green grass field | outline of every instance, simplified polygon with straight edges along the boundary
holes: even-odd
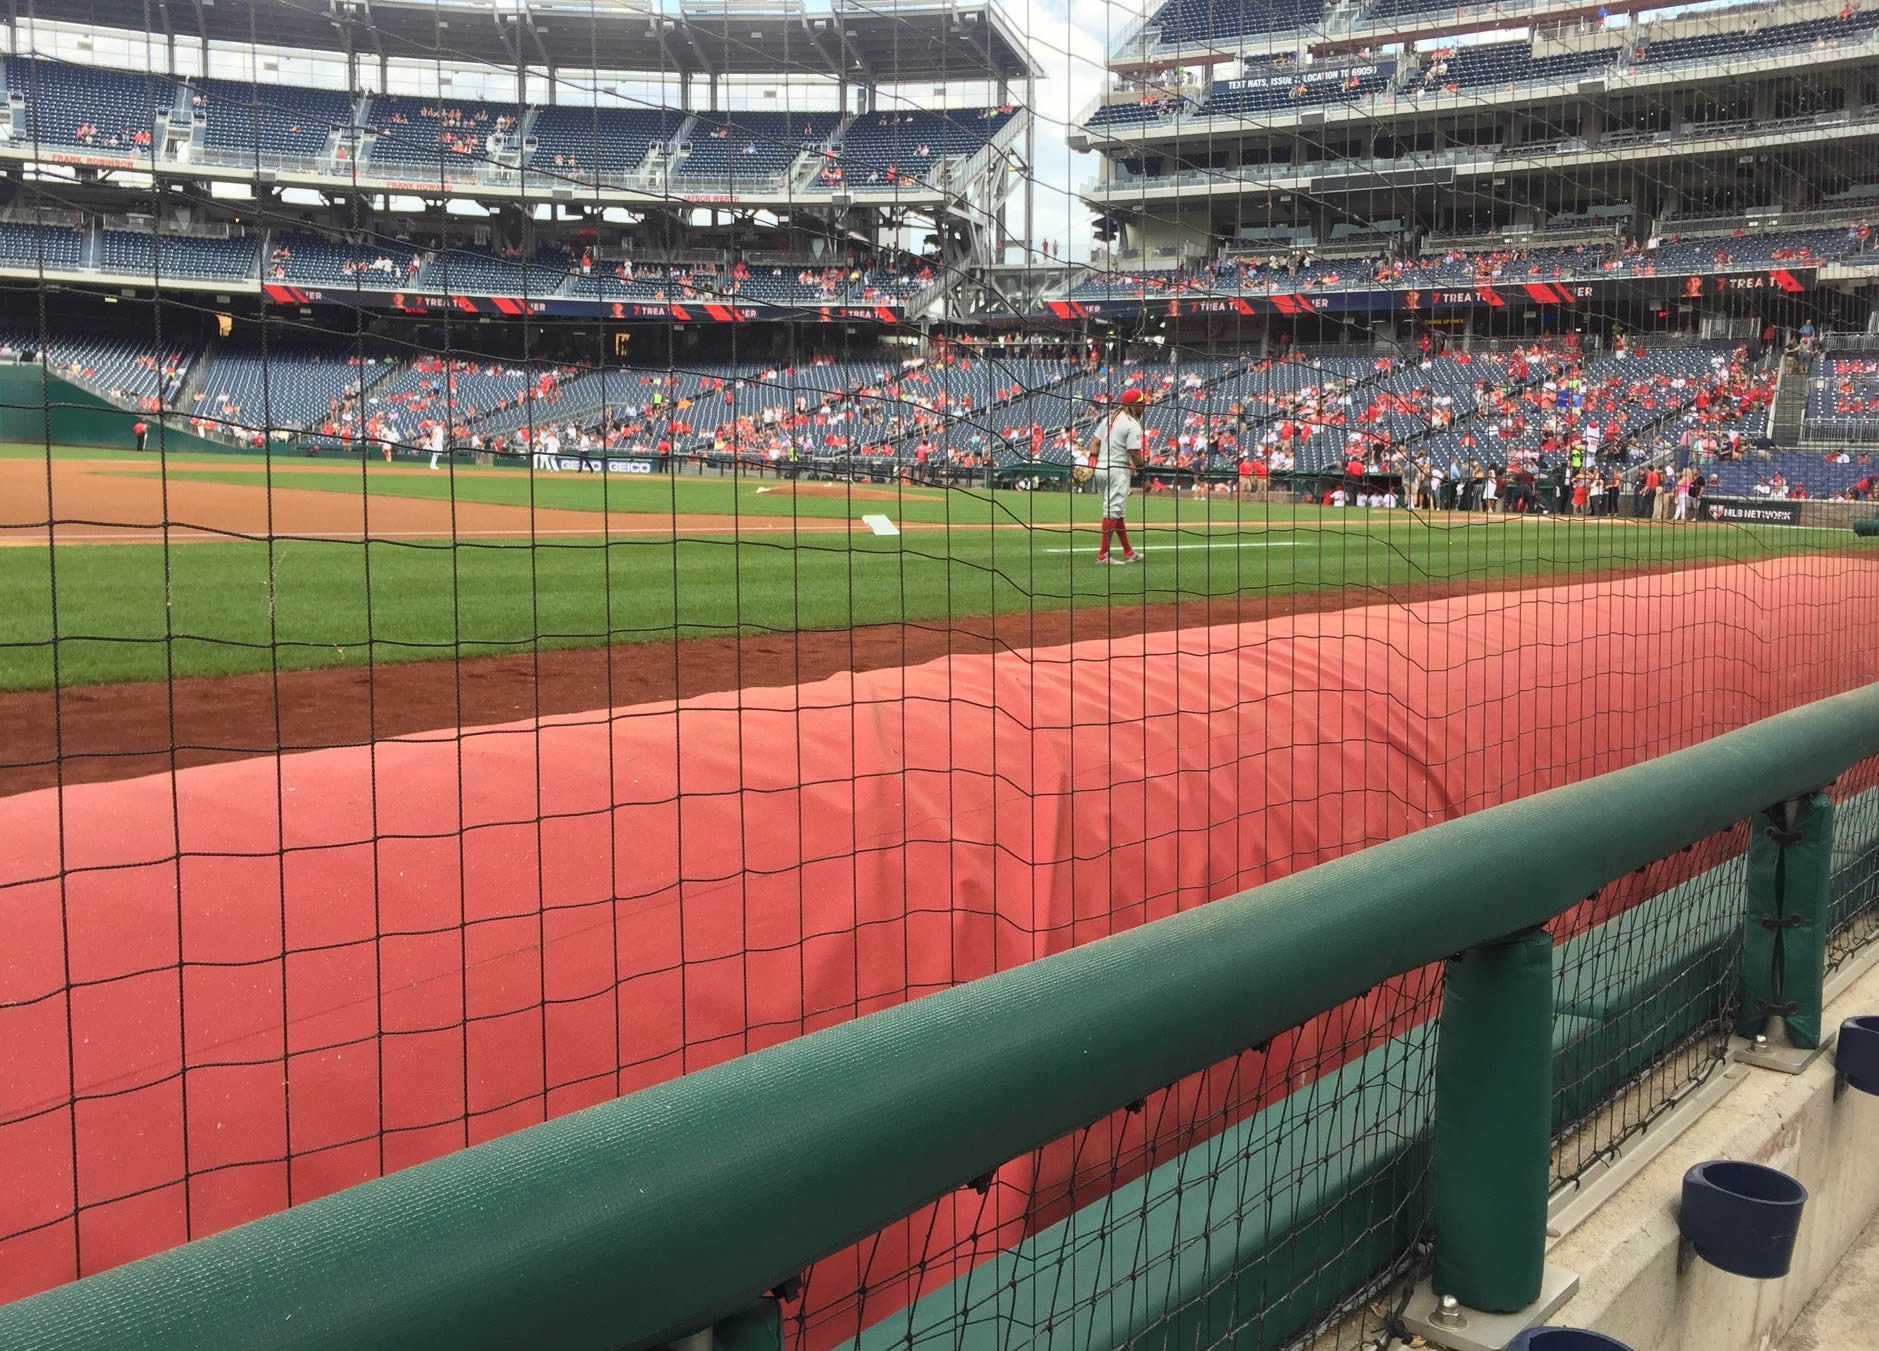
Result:
[[[1054,494],[910,491],[897,502],[758,494],[747,480],[609,480],[611,506],[650,526],[674,512],[839,517],[882,511],[900,521],[950,524],[885,538],[832,532],[684,539],[650,537],[349,543],[306,541],[0,547],[0,689],[51,687],[69,685],[455,657],[548,648],[952,619],[1038,610],[1339,589],[1355,604],[1409,585],[1744,559],[1846,546],[1843,532],[1770,528],[1652,527],[1547,520],[1462,524],[1435,517],[1278,509],[1160,498],[1138,503],[1137,541],[1150,555],[1140,567],[1103,569],[1093,564],[1095,499]],[[395,473],[294,475],[293,488],[433,496],[455,491],[460,499],[598,509],[604,484],[596,477],[499,472]],[[255,484],[263,465],[207,459],[171,464],[172,474]]]
[[[108,471],[114,476],[154,478],[165,472],[171,481],[286,487],[355,496],[366,490],[375,496],[494,505],[644,515],[646,526],[657,526],[661,517],[697,515],[749,518],[851,519],[870,512],[884,513],[903,523],[961,526],[1014,525],[1062,525],[1099,519],[1098,498],[1089,494],[870,486],[844,496],[835,485],[814,485],[833,495],[795,496],[783,482],[701,476],[603,476],[568,472],[530,474],[518,468],[458,470],[455,474],[414,470],[409,463],[333,466],[331,472],[302,472],[311,462],[300,458],[270,479],[262,462],[230,464],[204,460],[172,461],[165,471],[152,467]],[[1266,522],[1267,509],[1216,496],[1203,501],[1171,493],[1139,498],[1131,514],[1148,522]],[[1321,519],[1328,514],[1315,507],[1279,508],[1274,520]]]

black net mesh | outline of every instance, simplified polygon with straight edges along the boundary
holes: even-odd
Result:
[[[411,3],[163,6],[84,0],[9,15],[0,86],[0,864],[0,1138],[0,1298],[19,1296],[767,1045],[1090,941],[1465,813],[1640,761],[1879,676],[1874,569],[1849,525],[1872,510],[1879,373],[1869,322],[1876,17],[1817,4],[1586,18],[1575,7],[1173,0],[1157,5],[554,7]],[[801,1346],[944,1339],[992,1323],[1004,1339],[1361,1346],[1388,1331],[1396,1277],[1419,1266],[1436,975],[1417,973],[1023,1159],[811,1272],[784,1325]],[[1743,841],[1738,831],[1611,882],[1559,924],[1555,1185],[1579,1181],[1715,1070],[1733,1007]],[[1843,791],[1830,966],[1843,966],[1875,936],[1870,793]]]

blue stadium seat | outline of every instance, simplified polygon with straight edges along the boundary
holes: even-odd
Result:
[[[106,230],[101,235],[98,265],[102,271],[150,279],[173,278],[233,281],[249,280],[255,276],[257,245],[255,236],[238,235],[220,239]]]
[[[0,266],[56,270],[76,270],[81,267],[85,238],[84,229],[46,225],[7,223],[0,225]]]
[[[668,143],[686,118],[684,113],[668,108],[622,108],[571,106],[553,106],[539,110],[529,133],[534,146],[526,160],[528,166],[549,176],[592,183],[597,175],[625,179],[640,169],[650,148]]]
[[[429,169],[453,176],[470,176],[496,156],[491,138],[517,134],[519,107],[447,97],[417,97],[379,94],[370,97],[365,124],[377,132],[368,162],[375,171],[389,171]]]
[[[202,145],[210,151],[240,156],[314,158],[323,153],[334,129],[351,125],[355,113],[352,95],[343,91],[205,78],[196,82],[189,97],[194,114],[202,119]]]
[[[825,142],[843,119],[839,113],[734,112],[700,114],[690,130],[685,152],[671,170],[674,182],[728,190],[771,182],[788,171],[801,154]]]
[[[14,128],[14,141],[84,149],[115,157],[142,158],[151,156],[156,117],[174,110],[182,87],[163,76],[122,72],[75,64],[9,55],[4,59],[8,89],[25,98],[25,120]]]
[[[302,287],[380,290],[397,290],[414,284],[413,261],[418,255],[409,243],[375,238],[356,244],[331,241],[318,236],[277,232],[270,237],[269,255],[264,264],[263,280]]]

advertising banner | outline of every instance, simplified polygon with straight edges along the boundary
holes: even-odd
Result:
[[[1704,496],[1700,510],[1704,519],[1730,524],[1801,525],[1801,502],[1776,499]]]

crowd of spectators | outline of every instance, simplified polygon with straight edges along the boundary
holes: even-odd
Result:
[[[1080,298],[1153,299],[1377,287],[1400,290],[1434,287],[1590,279],[1613,275],[1649,276],[1771,267],[1814,268],[1873,246],[1872,226],[1862,217],[1834,230],[1755,234],[1745,230],[1710,238],[1659,232],[1639,239],[1509,248],[1469,249],[1439,244],[1426,249],[1420,234],[1393,232],[1372,256],[1327,259],[1313,246],[1296,246],[1264,253],[1222,255],[1176,269],[1092,272],[1072,292]]]

